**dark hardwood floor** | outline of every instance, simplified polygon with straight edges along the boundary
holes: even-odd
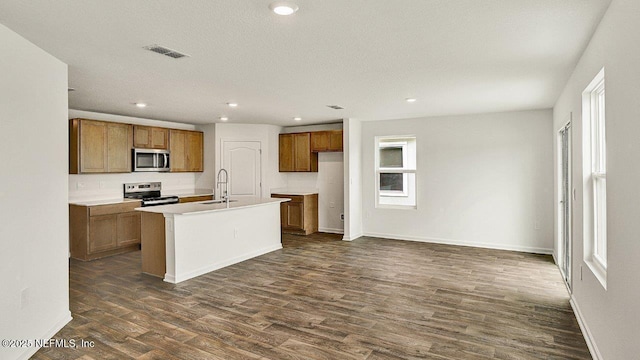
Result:
[[[42,359],[407,359],[591,359],[569,304],[567,292],[551,257],[505,251],[369,238],[344,243],[337,235],[316,234],[307,237],[283,235],[284,249],[216,271],[176,285],[140,273],[141,264],[139,252],[88,262],[70,261],[70,303],[73,319],[55,338],[95,341],[94,348],[43,348],[33,358]]]

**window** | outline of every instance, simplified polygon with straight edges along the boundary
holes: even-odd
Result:
[[[600,72],[583,92],[583,142],[584,196],[584,239],[585,243],[584,252],[585,262],[606,289],[607,253],[606,182],[605,92],[604,68]]]
[[[376,207],[399,208],[416,208],[416,140],[415,136],[395,136],[391,137],[376,137]]]

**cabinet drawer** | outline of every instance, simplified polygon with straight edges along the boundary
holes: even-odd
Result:
[[[137,201],[128,202],[115,204],[102,205],[94,206],[89,207],[89,216],[94,216],[114,214],[136,211],[134,209],[141,206],[141,202]]]

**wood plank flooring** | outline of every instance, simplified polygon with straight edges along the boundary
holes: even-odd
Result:
[[[352,242],[339,241],[340,235],[315,234],[307,237],[283,235],[283,249],[174,285],[140,273],[141,264],[139,251],[87,263],[72,260],[70,267],[70,303],[73,319],[55,338],[95,341],[95,348],[42,348],[33,359],[349,359],[591,359],[569,304],[567,292],[551,257],[514,252],[370,238],[362,238]]]

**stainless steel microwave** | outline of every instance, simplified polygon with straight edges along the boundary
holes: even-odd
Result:
[[[168,172],[170,169],[170,153],[168,150],[148,149],[141,149],[137,148],[132,150],[132,156],[133,172]]]

